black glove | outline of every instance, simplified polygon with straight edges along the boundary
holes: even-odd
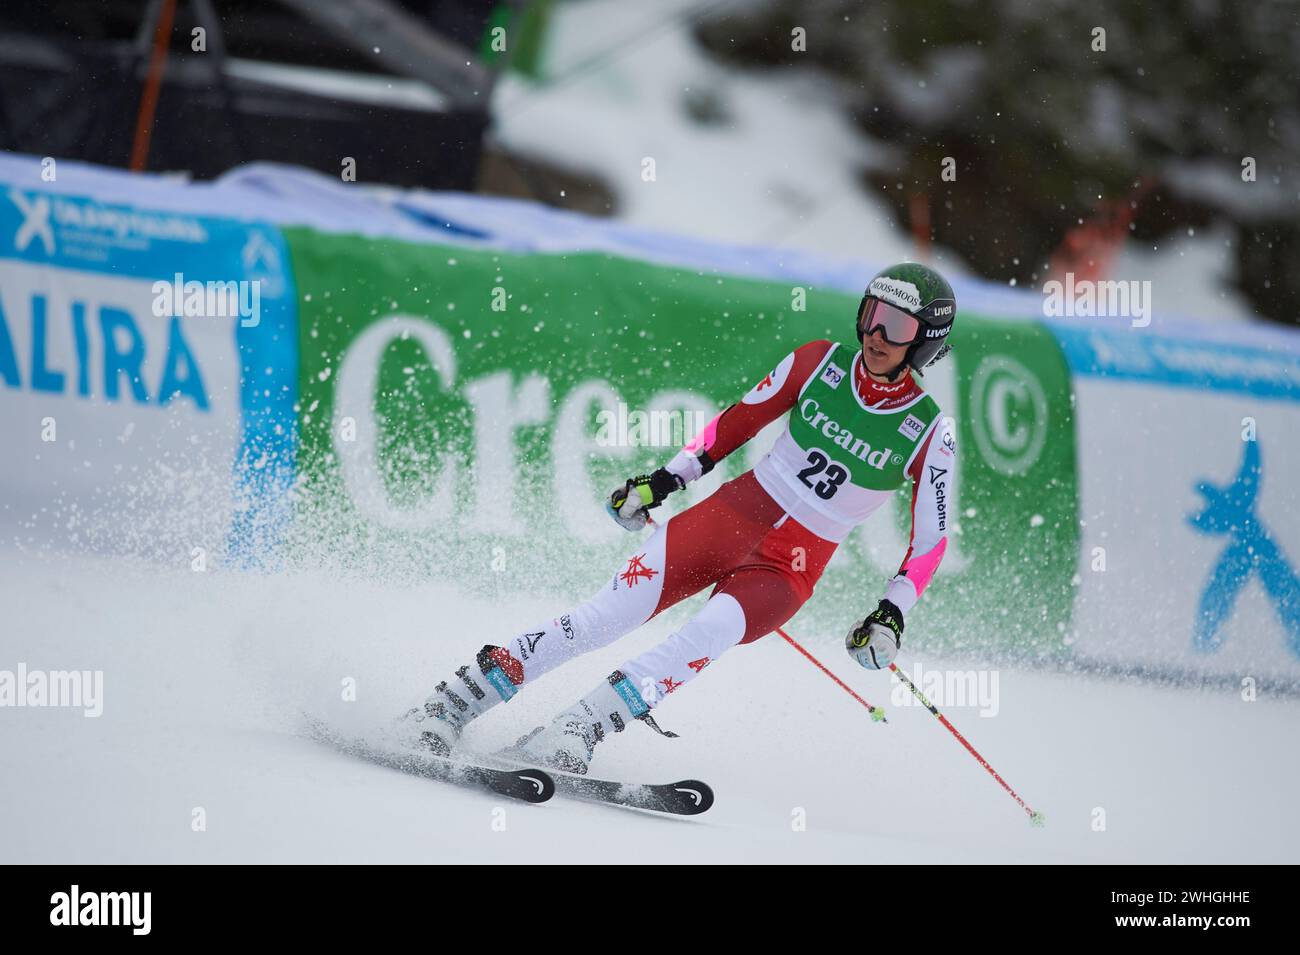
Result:
[[[846,638],[846,651],[864,667],[874,669],[887,669],[893,661],[900,646],[904,623],[902,614],[898,607],[888,600],[881,600],[876,610],[872,611],[864,620],[850,631]]]
[[[680,478],[663,467],[648,475],[643,475],[627,480],[622,486],[611,493],[606,509],[617,522],[626,529],[634,531],[643,528],[647,522],[649,509],[660,505],[669,494],[684,487],[686,483]]]

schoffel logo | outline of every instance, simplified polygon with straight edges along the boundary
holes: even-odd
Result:
[[[536,647],[545,634],[545,631],[522,634],[516,641],[520,651],[520,658],[525,661],[529,659],[531,654],[535,653]]]
[[[948,470],[931,465],[929,469],[929,483],[935,488],[936,504],[939,522],[938,526],[941,532],[946,531],[946,483],[944,479]]]
[[[1045,444],[1048,430],[1048,402],[1044,391],[1036,376],[1024,365],[1005,355],[985,356],[976,369],[971,382],[972,420],[975,442],[986,462],[996,471],[1008,477],[1025,474],[1038,460]]]
[[[572,625],[571,616],[567,614],[561,616],[557,622],[561,628],[567,640],[573,640],[575,637],[575,632]]]

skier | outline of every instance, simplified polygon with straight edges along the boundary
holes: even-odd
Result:
[[[790,411],[785,430],[754,469],[721,486],[713,495],[654,527],[608,584],[586,602],[515,637],[506,646],[486,646],[398,722],[404,739],[444,757],[456,746],[466,725],[561,663],[611,643],[686,597],[713,585],[713,595],[693,617],[661,644],[627,662],[550,723],[520,740],[515,753],[537,765],[585,775],[596,744],[638,719],[660,732],[650,711],[736,644],[752,642],[788,621],[807,599],[838,544],[909,479],[914,484],[910,548],[878,604],[846,637],[846,651],[865,668],[886,669],[899,650],[905,617],[929,584],[946,548],[946,487],[952,487],[955,459],[954,435],[937,404],[914,378],[945,353],[957,307],[951,287],[935,270],[909,262],[887,268],[870,281],[858,310],[855,339],[850,343],[813,340],[792,351],[742,399],[717,415],[694,440],[654,473],[629,479],[612,493],[606,506],[613,519],[631,532],[646,527],[651,509],[710,470],[776,418]]]

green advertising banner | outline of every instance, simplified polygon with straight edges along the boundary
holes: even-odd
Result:
[[[251,169],[209,187],[88,169],[46,184],[35,157],[0,156],[0,230],[19,237],[0,259],[0,429],[18,466],[0,470],[0,521],[22,545],[176,560],[198,555],[239,570],[318,569],[344,587],[380,580],[486,596],[503,606],[572,605],[605,583],[641,540],[608,520],[603,500],[625,477],[655,469],[804,341],[848,337],[857,303],[855,266],[792,250],[729,247],[482,195],[369,193],[302,170]],[[959,279],[960,308],[950,354],[922,379],[951,420],[958,446],[956,477],[944,489],[949,546],[933,583],[909,618],[903,648],[999,664],[1046,660],[1082,671],[1300,689],[1300,486],[1291,478],[1300,467],[1300,336],[1252,323],[1191,323],[1158,308],[1150,325],[1114,315],[1043,316],[1043,295]],[[830,652],[876,602],[909,546],[911,488],[904,489],[845,540],[790,632]],[[757,463],[782,427],[778,422],[666,505],[660,519],[691,505]],[[429,606],[429,637],[438,639],[439,607]],[[700,604],[695,599],[668,614],[677,623]]]
[[[737,400],[790,350],[808,340],[845,335],[858,301],[840,292],[650,264],[598,253],[541,254],[405,243],[289,228],[286,232],[300,300],[300,465],[291,553],[417,581],[436,576],[505,599],[524,590],[580,600],[600,585],[636,540],[606,517],[602,500],[624,477],[660,466],[719,409]],[[954,334],[954,354],[925,379],[957,426],[960,478],[953,495],[955,526],[948,559],[908,624],[917,647],[1051,654],[1063,649],[1079,546],[1069,374],[1055,339],[1035,322],[993,322],[963,313]],[[876,602],[906,549],[910,490],[902,491],[892,512],[877,514],[842,546],[809,605],[792,624],[810,642],[835,641]],[[761,435],[672,502],[678,511],[754,465],[776,435]]]
[[[959,440],[958,549],[971,568],[935,585],[930,603],[941,634],[949,634],[952,645],[979,651],[978,641],[989,639],[994,647],[1036,655],[1051,654],[1063,647],[1078,582],[1076,567],[1079,551],[1078,492],[1075,433],[1070,371],[1055,337],[1037,322],[992,320],[964,313],[951,338],[957,378],[955,407],[945,408],[957,420]]]

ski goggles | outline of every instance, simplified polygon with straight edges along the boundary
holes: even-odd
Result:
[[[885,341],[896,346],[913,344],[920,336],[920,322],[913,316],[876,298],[868,298],[859,326],[863,338],[869,337],[876,329],[880,330]]]

